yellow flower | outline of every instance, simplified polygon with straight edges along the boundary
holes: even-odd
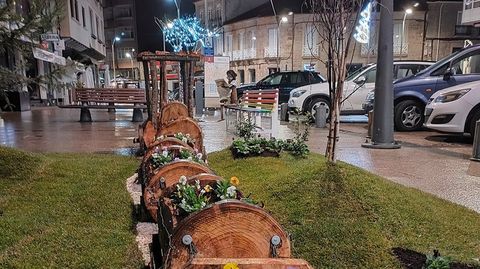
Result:
[[[240,182],[238,178],[234,176],[235,177],[231,177],[230,182],[232,185],[237,186],[241,183]]]
[[[234,263],[228,263],[222,268],[225,269],[239,269],[238,264]]]
[[[205,192],[208,193],[212,191],[212,187],[210,185],[206,185],[204,188]]]

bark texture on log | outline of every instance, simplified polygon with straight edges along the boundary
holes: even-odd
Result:
[[[143,131],[143,136],[142,138],[147,149],[150,148],[155,141],[155,136],[157,132],[152,122],[150,121],[148,121],[145,125]]]
[[[188,110],[187,106],[182,103],[178,102],[171,102],[163,106],[163,107],[159,116],[160,116],[159,122],[161,127],[162,126],[166,125],[169,123],[181,118],[188,117]]]
[[[210,207],[204,209],[187,217],[175,228],[171,242],[171,248],[166,261],[167,268],[176,269],[185,268],[192,257],[190,252],[191,248],[182,243],[182,238],[187,235],[191,236],[193,240],[193,245],[196,253],[195,258],[272,258],[271,240],[273,236],[279,236],[281,243],[276,250],[279,258],[287,258],[291,257],[291,248],[288,235],[281,226],[271,215],[261,208],[234,200],[228,200],[219,202]]]
[[[166,165],[154,171],[154,175],[148,179],[147,185],[144,191],[143,196],[146,208],[150,213],[154,220],[157,220],[158,201],[162,196],[163,190],[179,182],[179,177],[184,176],[188,177],[204,173],[212,174],[213,172],[207,167],[201,164],[192,161],[180,160]]]
[[[199,152],[203,152],[203,134],[201,129],[197,122],[189,118],[183,118],[176,120],[165,125],[157,132],[157,137],[162,136],[160,135],[167,136],[172,136],[178,133],[189,134],[191,138],[195,140],[195,147]]]

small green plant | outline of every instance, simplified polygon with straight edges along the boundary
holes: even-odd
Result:
[[[289,151],[293,156],[300,157],[305,157],[308,155],[309,151],[308,145],[305,143],[308,139],[310,134],[310,121],[311,115],[308,113],[302,114],[297,111],[294,115],[296,116],[296,120],[293,126],[293,130],[295,135],[293,139],[288,141],[288,143],[284,143],[284,150]],[[302,115],[306,116],[306,120],[301,118]]]
[[[449,269],[450,267],[451,262],[451,258],[442,256],[441,257],[439,251],[435,249],[433,255],[427,255],[427,259],[425,264],[424,269]]]
[[[249,118],[246,119],[242,118],[236,125],[236,133],[240,138],[249,139],[253,138],[254,136],[254,131],[256,127],[253,121]]]
[[[187,178],[184,176],[180,177],[179,182],[176,186],[178,191],[174,193],[174,200],[180,208],[184,210],[185,212],[190,213],[198,211],[204,208],[207,204],[210,198],[206,196],[207,191],[203,188],[201,188],[199,180],[195,181],[194,185],[190,184],[187,184]]]
[[[173,155],[168,151],[165,149],[160,152],[160,151],[157,147],[151,157],[151,163],[154,168],[157,168],[162,166],[168,163],[173,161],[174,159]]]

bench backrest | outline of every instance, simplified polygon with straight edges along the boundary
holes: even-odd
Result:
[[[272,90],[247,90],[244,95],[243,101],[243,105],[249,107],[261,107],[262,109],[273,110],[278,107],[278,98],[279,92],[277,88]]]
[[[73,90],[73,102],[91,102],[114,103],[146,103],[146,97],[144,89],[129,88],[77,88]]]

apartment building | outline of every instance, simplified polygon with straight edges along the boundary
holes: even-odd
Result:
[[[471,25],[476,27],[480,27],[480,0],[464,0],[463,5],[463,12],[462,23],[467,25]]]
[[[240,75],[237,79],[240,83],[248,83],[255,82],[269,74],[278,70],[314,70],[326,75],[326,53],[322,46],[322,41],[312,25],[312,16],[307,9],[303,9],[301,4],[285,1],[275,2],[277,17],[273,16],[272,4],[268,1],[243,13],[239,13],[235,16],[230,14],[230,18],[226,19],[227,10],[219,11],[225,15],[221,34],[214,39],[215,55],[230,56],[230,67]],[[478,29],[462,25],[462,15],[463,5],[461,1],[429,1],[428,4],[415,7],[397,7],[394,16],[394,55],[396,60],[430,60],[434,61],[451,53],[463,47],[466,39],[476,44],[480,38]],[[376,53],[379,23],[379,14],[373,11],[372,16],[370,44],[355,43],[351,53],[351,67],[375,62],[377,57]],[[196,6],[201,19],[204,1],[197,1]],[[412,12],[404,13],[407,8],[411,8]]]
[[[105,63],[109,67],[111,75],[110,77],[113,79],[113,54],[115,57],[115,62],[116,76],[131,79],[138,79],[140,74],[139,69],[139,65],[136,59],[136,54],[138,50],[135,1],[133,0],[103,0],[104,8],[106,45],[107,49],[107,55]],[[114,55],[112,52],[112,44],[114,42]],[[119,37],[120,41],[115,41],[115,37]]]

